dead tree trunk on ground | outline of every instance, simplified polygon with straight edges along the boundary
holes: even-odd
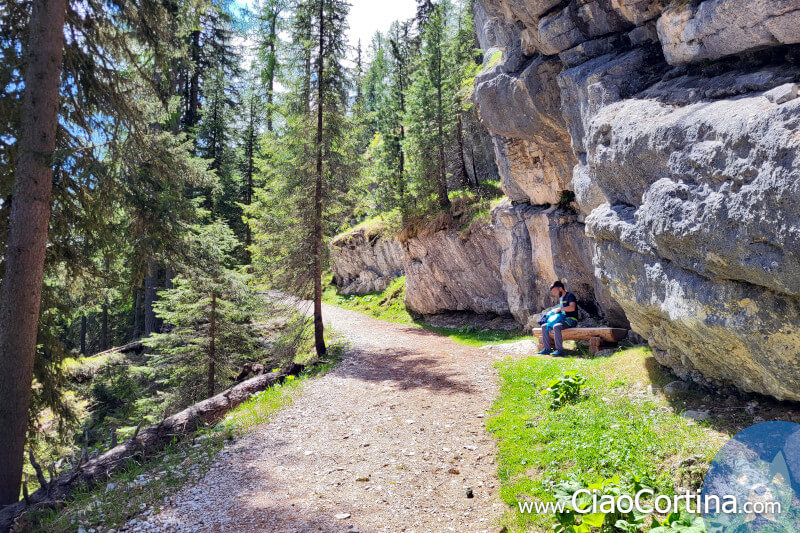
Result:
[[[254,394],[282,381],[289,375],[298,376],[304,367],[300,365],[294,364],[285,369],[258,376],[235,386],[213,397],[197,403],[159,423],[139,431],[130,439],[117,446],[48,482],[28,497],[28,503],[21,501],[0,509],[0,531],[6,531],[10,529],[14,521],[30,504],[42,507],[55,506],[67,499],[75,487],[81,484],[93,485],[106,480],[114,472],[124,467],[133,459],[140,459],[156,452],[173,441],[173,438],[186,436],[205,426],[216,424],[229,412],[248,399]]]

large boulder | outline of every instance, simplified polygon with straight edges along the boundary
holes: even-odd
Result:
[[[406,278],[406,305],[412,311],[423,316],[453,311],[468,311],[482,314],[511,315],[521,324],[526,324],[530,316],[555,303],[548,290],[554,280],[560,279],[576,294],[580,308],[588,314],[603,317],[615,326],[628,326],[624,314],[595,277],[592,261],[592,244],[574,210],[524,204],[514,205],[506,199],[492,210],[491,221],[475,224],[468,230],[452,229],[421,233],[403,243]]]
[[[570,139],[560,112],[561,100],[556,78],[562,67],[559,58],[544,59],[540,57],[533,60],[520,72],[513,73],[505,72],[500,64],[489,69],[476,78],[475,100],[479,109],[482,122],[495,134],[495,154],[503,189],[512,200],[537,204],[557,203],[563,190],[569,188],[570,170],[576,163],[570,147]]]
[[[477,224],[467,232],[455,229],[420,233],[403,243],[404,257],[404,267],[406,274],[406,306],[411,312],[421,315],[428,315],[454,311],[469,311],[481,314],[508,315],[509,311],[502,279],[499,270],[501,252],[490,226]]]
[[[677,108],[649,100],[629,100],[606,108],[596,115],[587,137],[590,141],[588,162],[593,180],[603,191],[611,204],[637,205],[636,222],[659,257],[709,278],[741,281],[800,297],[800,113],[800,98],[779,105],[772,103],[762,94],[731,100],[699,103]]]
[[[520,323],[527,323],[528,317],[555,303],[548,290],[553,281],[561,279],[578,298],[580,307],[588,313],[596,315],[600,313],[595,292],[596,285],[593,271],[590,240],[586,237],[583,224],[578,222],[574,212],[551,207],[532,206],[528,204],[512,205],[508,201],[498,206],[492,213],[494,229],[502,251],[500,267],[510,311]]]
[[[708,0],[703,2],[676,2],[658,19],[658,32],[667,61],[674,65],[693,63],[702,60],[713,60],[744,52],[800,42],[800,4],[795,0]]]
[[[653,349],[657,360],[682,378],[719,386],[735,386],[745,391],[771,395],[779,399],[800,400],[800,298],[755,285],[722,279],[710,279],[663,259],[647,244],[648,236],[637,224],[635,208],[611,208],[606,206],[595,211],[586,221],[597,242],[597,264],[602,276],[611,281],[608,286],[616,300],[620,302],[636,332],[645,338]]]

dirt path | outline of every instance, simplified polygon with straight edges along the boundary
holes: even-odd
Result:
[[[257,531],[261,532],[354,531],[460,532],[498,531],[497,520],[504,508],[497,496],[494,457],[497,449],[484,427],[484,417],[497,392],[497,376],[491,351],[468,347],[421,329],[379,321],[354,312],[332,307],[324,308],[327,323],[353,345],[335,371],[306,384],[303,394],[289,407],[276,414],[270,422],[223,451],[202,481],[177,493],[161,513],[128,528],[137,531]],[[467,489],[471,487],[474,497],[467,499]]]

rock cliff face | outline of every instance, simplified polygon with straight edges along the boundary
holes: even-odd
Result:
[[[371,235],[367,230],[356,230],[334,240],[330,247],[331,261],[335,284],[342,295],[360,295],[383,291],[394,279],[403,275],[403,259],[401,246],[396,240],[384,237],[377,233]]]
[[[548,288],[554,279],[567,279],[583,310],[591,314],[603,313],[598,301],[604,305],[609,320],[615,323],[626,322],[624,317],[594,277],[590,241],[575,212],[548,206],[514,205],[506,199],[493,210],[490,222],[473,226],[469,231],[439,231],[418,236],[403,244],[407,288],[406,305],[413,312],[426,315],[455,311],[469,311],[483,314],[512,315],[521,324],[525,325],[531,315],[554,304]]]
[[[542,291],[535,283],[525,290],[509,291],[510,282],[528,271],[528,252],[536,272],[572,279],[609,315],[620,313],[613,301],[619,302],[633,329],[649,341],[659,361],[681,376],[800,401],[800,90],[800,2],[793,0],[477,0],[476,24],[488,66],[477,79],[475,97],[483,122],[495,135],[495,152],[504,190],[514,203],[494,213],[500,251],[501,274],[510,308],[522,309]],[[534,226],[541,230],[541,204],[554,204],[566,189],[574,192],[580,214],[568,221],[550,222],[549,239],[522,230]],[[594,269],[579,271],[555,260],[562,245],[577,257],[593,257]],[[554,259],[551,272],[536,261],[549,246]],[[585,220],[589,241],[580,231]]]

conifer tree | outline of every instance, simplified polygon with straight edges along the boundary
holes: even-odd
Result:
[[[321,356],[326,352],[322,314],[322,273],[327,260],[326,237],[338,226],[337,215],[339,200],[346,189],[345,184],[351,173],[354,157],[351,137],[347,135],[348,124],[347,115],[348,88],[344,62],[346,50],[345,35],[348,4],[342,0],[307,0],[297,4],[292,23],[292,48],[300,59],[298,67],[293,68],[284,136],[268,143],[266,147],[265,187],[257,193],[257,201],[249,210],[257,235],[253,249],[266,264],[265,269],[275,285],[294,294],[313,299],[314,332],[316,353]]]
[[[2,305],[16,308],[0,322],[0,375],[11,378],[13,383],[0,382],[0,458],[0,504],[18,498],[25,428],[41,407],[50,407],[56,415],[65,411],[59,392],[65,330],[70,318],[70,275],[82,271],[81,276],[97,276],[100,270],[87,255],[103,248],[103,241],[113,234],[106,223],[109,205],[120,205],[107,199],[119,197],[122,144],[136,145],[164,169],[155,184],[174,183],[180,187],[182,166],[173,160],[187,155],[171,141],[151,144],[153,119],[169,100],[172,86],[151,73],[168,71],[167,65],[182,52],[179,44],[187,3],[149,3],[146,10],[136,3],[93,0],[65,3],[57,2],[12,2],[8,9],[0,10],[3,54],[2,77],[3,162],[7,162],[0,185],[2,223],[9,222],[9,229],[0,233],[1,244],[20,250],[14,239],[22,239],[33,256],[45,258],[43,268],[37,268],[38,258],[23,267],[30,281],[17,280],[14,254],[7,254],[3,291],[24,289],[31,301],[4,295]],[[21,152],[28,149],[24,140],[31,134],[54,145],[34,147],[34,159],[45,179],[38,179],[36,188],[25,180],[29,169]],[[25,55],[29,69],[45,60],[48,73],[36,73],[37,83],[23,83],[19,73]],[[13,313],[24,312],[34,330],[17,327]],[[48,13],[46,37],[37,33],[43,8]],[[16,186],[26,192],[12,194],[9,168],[16,169]],[[32,369],[37,384],[33,408],[29,410]],[[20,118],[26,117],[47,131],[32,132]],[[30,99],[31,109],[24,109],[32,91],[46,92]],[[35,208],[25,204],[28,195],[36,199]],[[41,275],[47,276],[48,285],[42,290]],[[33,346],[35,350],[21,349],[10,346]],[[81,246],[87,239],[93,246]],[[49,16],[65,11],[60,17]]]
[[[63,30],[66,14],[66,0],[36,0],[32,6],[27,54],[22,120],[19,132],[20,152],[15,175],[13,203],[9,225],[10,229],[5,257],[5,268],[0,305],[0,429],[0,506],[16,502],[19,495],[35,353],[49,220],[53,175],[52,164],[56,143],[60,73],[65,40]]]
[[[446,149],[452,116],[451,95],[448,94],[448,73],[451,66],[447,60],[447,20],[449,3],[444,0],[431,8],[420,22],[421,45],[408,102],[409,108],[408,118],[410,134],[409,150],[414,164],[414,172],[420,193],[424,195],[431,193],[435,195],[439,208],[446,209],[450,206],[448,191]]]
[[[282,13],[288,6],[288,0],[265,0],[260,9],[260,22],[259,33],[261,37],[259,44],[259,57],[262,67],[262,83],[265,89],[266,129],[271,133],[274,129],[275,99],[275,82],[279,75],[280,60],[279,62],[280,34],[283,23]]]
[[[154,335],[145,341],[153,350],[151,357],[154,367],[158,369],[161,383],[169,393],[167,403],[174,408],[180,408],[213,395],[228,383],[235,365],[246,360],[259,361],[263,350],[259,347],[259,335],[254,323],[258,301],[245,276],[235,268],[234,252],[239,243],[231,229],[222,220],[194,226],[188,236],[186,261],[180,268],[180,274],[174,279],[174,288],[161,291],[159,301],[155,304],[156,312],[170,327],[170,331]]]

